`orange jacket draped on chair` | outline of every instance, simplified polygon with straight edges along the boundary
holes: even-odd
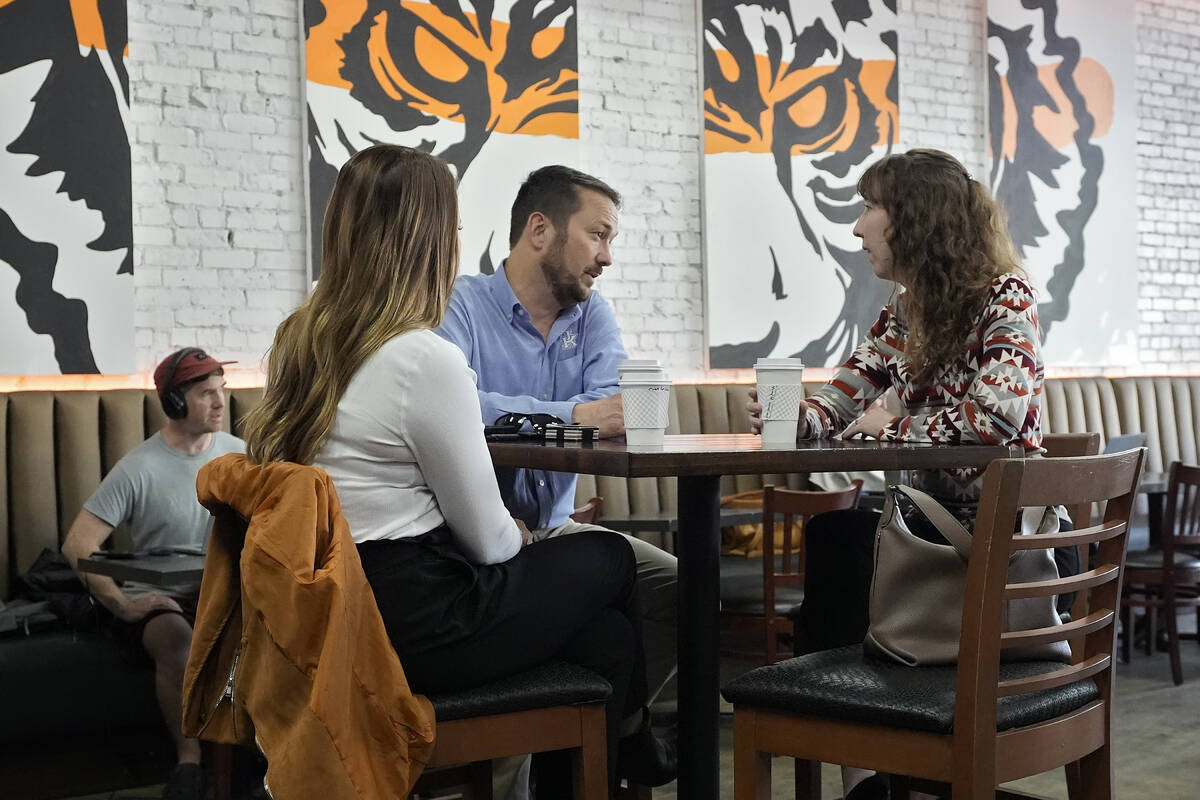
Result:
[[[258,744],[269,760],[267,783],[275,798],[381,798],[406,797],[433,750],[435,716],[427,698],[413,695],[386,633],[330,478],[317,468],[288,463],[252,464],[239,454],[217,458],[201,470],[197,484],[200,502],[215,515],[184,686],[184,733],[224,743]]]

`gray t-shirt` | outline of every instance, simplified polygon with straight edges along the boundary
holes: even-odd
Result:
[[[174,546],[205,547],[211,525],[210,513],[197,501],[196,480],[200,468],[215,458],[228,453],[244,453],[245,445],[241,439],[224,432],[216,432],[208,449],[196,455],[185,454],[168,445],[159,431],[118,461],[83,507],[112,527],[127,523],[134,550]]]

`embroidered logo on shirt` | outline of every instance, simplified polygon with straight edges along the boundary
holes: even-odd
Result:
[[[565,349],[571,349],[577,346],[577,334],[575,330],[567,330],[563,335],[561,339],[562,347]]]

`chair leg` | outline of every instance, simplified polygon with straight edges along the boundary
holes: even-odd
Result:
[[[1114,800],[1110,744],[1106,742],[1103,746],[1074,763],[1066,766],[1066,774],[1068,786],[1068,797],[1072,800]]]
[[[1168,649],[1173,682],[1176,686],[1182,684],[1183,680],[1180,651],[1175,589],[1173,581],[1169,577],[1165,582],[1163,588],[1163,597],[1164,605],[1163,610],[1168,639]]]
[[[771,754],[758,751],[754,735],[757,724],[756,712],[749,710],[740,710],[735,707],[734,718],[734,800],[770,800],[771,790]]]
[[[821,800],[822,787],[821,780],[821,762],[799,759],[795,759],[795,792],[796,800]]]
[[[216,743],[212,743],[207,746],[207,756],[209,760],[209,774],[212,781],[212,794],[213,800],[231,800],[232,796],[234,745]]]
[[[580,707],[582,735],[583,739],[581,747],[571,750],[573,791],[575,800],[606,800],[608,796],[608,785],[606,739],[604,708],[602,705]]]
[[[1144,653],[1150,657],[1153,653],[1157,638],[1157,608],[1152,606],[1146,612],[1147,616],[1146,637],[1144,643]]]

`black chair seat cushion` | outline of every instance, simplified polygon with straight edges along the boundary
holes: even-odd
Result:
[[[720,590],[721,608],[723,612],[759,616],[764,616],[762,558],[737,556],[722,556],[720,560]],[[802,602],[804,595],[802,586],[775,586],[775,614],[785,616]],[[781,559],[777,556],[777,569]]]
[[[613,692],[607,680],[582,667],[564,662],[552,661],[490,684],[466,690],[427,696],[432,703],[437,721],[445,721],[546,708],[563,705],[580,705],[605,702]]]
[[[727,700],[737,705],[906,729],[948,734],[952,731],[956,688],[956,667],[912,667],[864,656],[861,643],[832,650],[818,652],[751,670],[729,683],[722,692]],[[1093,681],[1087,680],[1031,694],[1000,698],[997,707],[997,730],[1001,731],[1047,720],[1077,709],[1100,696]],[[1001,680],[1024,677],[1060,669],[1063,665],[1057,662],[1020,662],[1000,664]]]
[[[1126,555],[1126,569],[1160,569],[1163,564],[1163,552],[1159,549],[1132,551]],[[1176,550],[1173,555],[1174,567],[1188,569],[1200,569],[1200,559],[1189,553]]]

